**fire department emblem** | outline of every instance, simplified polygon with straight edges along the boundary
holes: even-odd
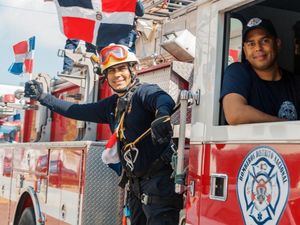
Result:
[[[289,191],[289,184],[290,182],[288,172],[285,163],[279,154],[273,149],[267,146],[260,146],[251,151],[244,160],[238,174],[237,189],[238,198],[243,215],[245,224],[248,225],[277,225],[283,212],[287,202]]]

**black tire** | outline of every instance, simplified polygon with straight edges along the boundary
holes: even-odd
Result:
[[[29,208],[26,208],[23,212],[19,221],[18,225],[36,225],[35,218],[34,209],[31,207],[27,207]]]

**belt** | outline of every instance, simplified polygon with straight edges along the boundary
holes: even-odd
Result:
[[[183,207],[183,200],[181,195],[177,195],[172,197],[168,197],[154,196],[150,196],[144,193],[140,196],[141,203],[145,205],[158,204],[167,204],[172,205],[180,209],[184,208]]]

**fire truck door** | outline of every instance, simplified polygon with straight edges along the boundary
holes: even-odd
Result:
[[[52,224],[56,224],[60,225],[60,215],[61,197],[62,193],[61,192],[61,180],[59,162],[61,153],[61,149],[55,150],[51,149],[50,151],[49,168],[49,179],[48,184],[47,205],[48,209],[47,214],[47,222],[52,225]]]
[[[61,217],[67,222],[71,224],[78,224],[79,217],[79,213],[81,202],[81,186],[82,182],[81,178],[83,161],[82,162],[83,151],[82,149],[75,148],[71,149],[64,149],[62,152],[61,183],[62,185],[61,188],[62,193],[61,202]]]
[[[1,224],[3,224],[7,225],[9,221],[10,212],[9,207],[10,209],[10,204],[11,186],[12,166],[12,150],[0,148],[0,212]]]
[[[54,206],[56,218],[60,220],[60,224],[78,224],[79,216],[80,205],[81,195],[81,190],[82,158],[82,149],[70,148],[65,148],[61,149],[51,149],[50,163],[49,186],[48,199],[52,201],[51,204]]]

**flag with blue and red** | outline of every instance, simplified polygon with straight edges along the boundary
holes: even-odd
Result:
[[[122,167],[118,153],[117,149],[118,147],[118,143],[117,132],[114,132],[110,138],[109,139],[102,154],[102,160],[108,167],[112,169],[120,176],[122,171]]]
[[[22,41],[14,45],[13,44],[13,49],[15,56],[15,62],[9,67],[8,71],[13,74],[18,75],[22,74],[23,73],[32,73],[33,65],[33,55],[35,47],[35,36],[32,37],[27,40],[23,41]]]
[[[68,38],[73,39],[77,39],[85,41],[101,47],[107,46],[111,43],[117,43],[122,39],[127,37],[129,33],[133,28],[133,24],[135,15],[137,0],[64,0],[55,0],[57,8],[61,31]]]

